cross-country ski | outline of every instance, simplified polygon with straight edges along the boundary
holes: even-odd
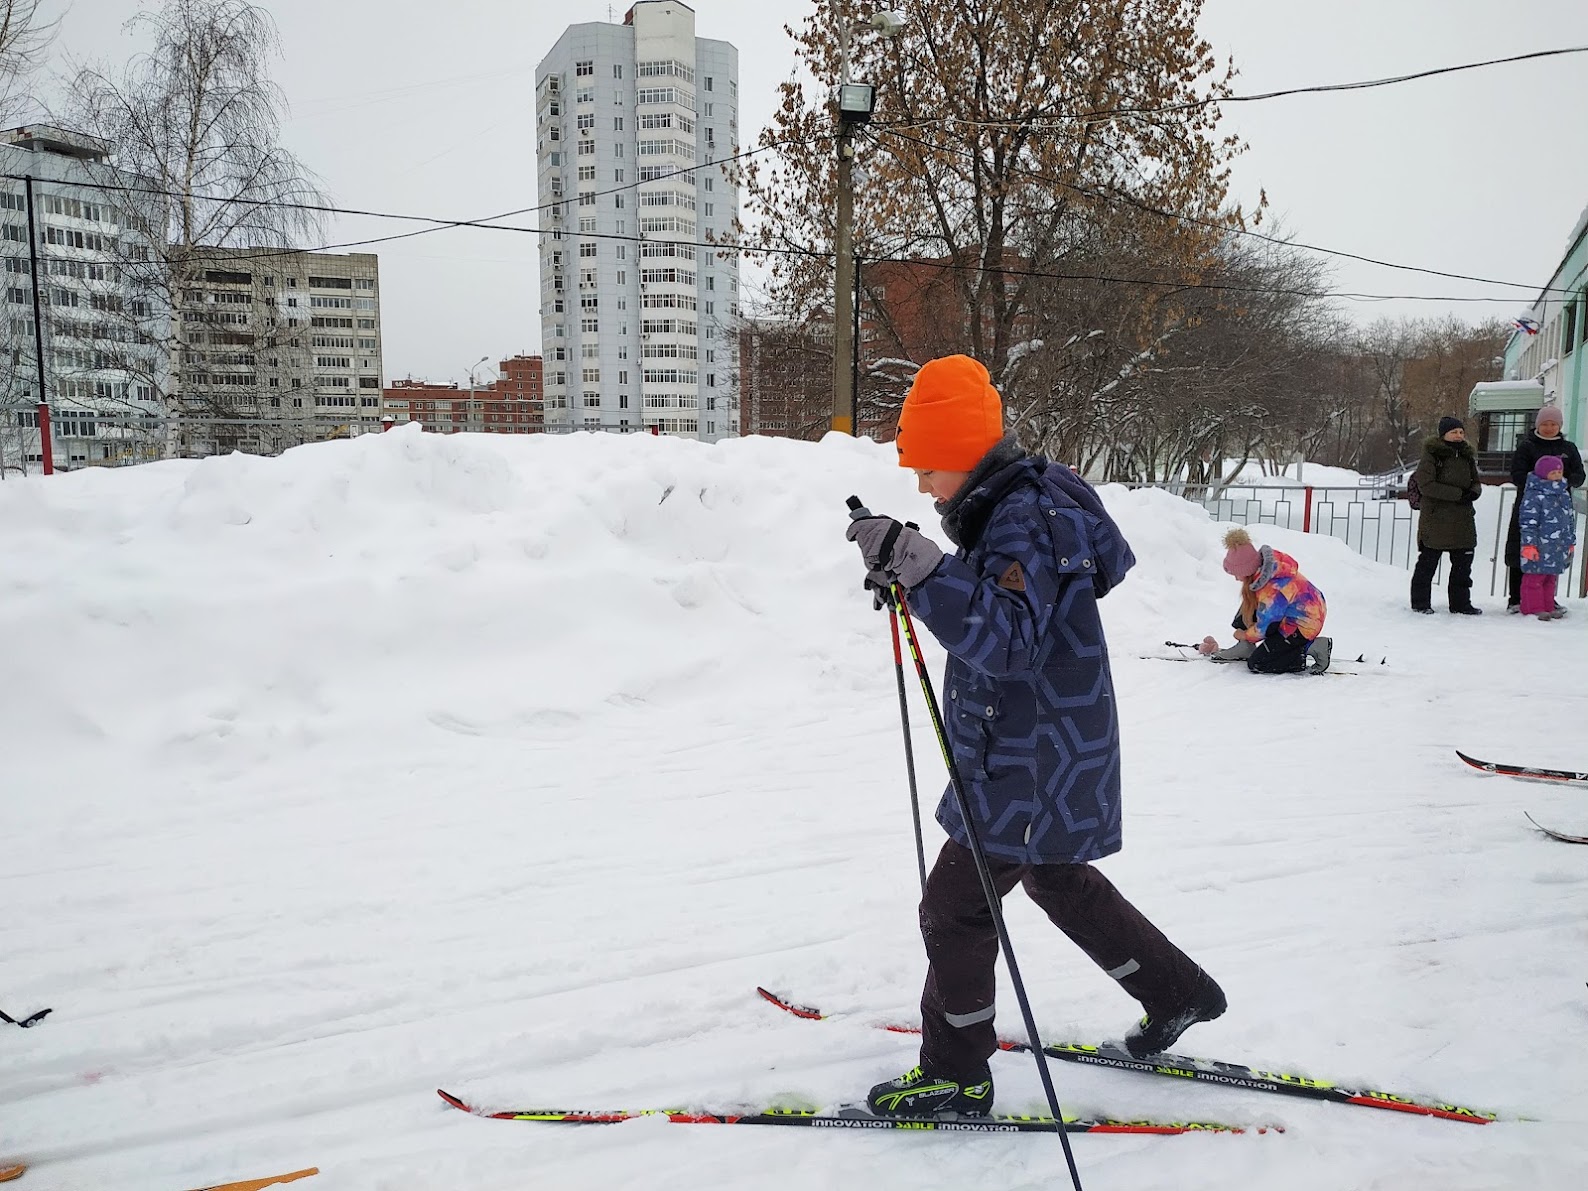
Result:
[[[1457,750],[1457,756],[1470,767],[1489,773],[1536,781],[1588,785],[1588,771],[1574,771],[1507,764],[1480,760]]]
[[[1115,1043],[1081,1043],[1048,1039],[1044,1044],[1044,1054],[1067,1062],[1165,1077],[1173,1080],[1212,1083],[1220,1086],[1386,1110],[1476,1124],[1486,1124],[1496,1119],[1496,1114],[1444,1102],[1426,1102],[1397,1093],[1344,1086],[1316,1076],[1254,1069],[1244,1064],[1204,1059],[1164,1052],[1141,1059]],[[812,1007],[796,1004],[760,986],[756,991],[763,999],[794,1016],[809,1020],[827,1020],[829,1016]],[[1016,1039],[998,1038],[998,1049],[1010,1052],[1029,1052],[1030,1044]],[[920,1034],[920,1026],[884,1024],[877,1027],[894,1033]]]
[[[1530,814],[1525,813],[1529,821],[1544,834],[1557,841],[1574,844],[1588,844],[1588,835],[1579,835],[1567,834],[1540,823]]]
[[[491,1111],[475,1108],[451,1093],[438,1089],[438,1095],[450,1106],[490,1119],[577,1125],[606,1125],[646,1119],[663,1120],[673,1124],[771,1126],[924,1132],[1057,1133],[1054,1117],[1005,1115],[963,1116],[948,1114],[910,1118],[874,1116],[864,1105],[842,1105],[826,1110],[775,1107],[713,1111],[694,1109],[596,1110],[537,1109]],[[1196,1121],[1125,1120],[1066,1116],[1062,1132],[1084,1134],[1178,1135],[1196,1133],[1284,1132],[1278,1126],[1238,1126]]]

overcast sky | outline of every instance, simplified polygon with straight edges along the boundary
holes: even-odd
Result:
[[[1286,230],[1310,244],[1422,267],[1541,286],[1547,282],[1588,199],[1588,54],[1499,67],[1356,93],[1302,96],[1225,107],[1225,124],[1251,145],[1236,167],[1234,197],[1250,205],[1262,187]],[[569,23],[623,18],[624,5],[575,0],[269,0],[286,51],[275,76],[292,103],[283,137],[343,207],[474,220],[535,205],[533,82],[535,66]],[[1472,0],[1206,0],[1202,31],[1220,53],[1237,61],[1237,93],[1365,79],[1549,48],[1588,44],[1588,0],[1537,0],[1514,6]],[[471,362],[540,348],[535,237],[520,233],[451,229],[372,249],[381,255],[385,374],[462,381]],[[791,72],[794,57],[781,25],[803,21],[809,0],[696,0],[697,34],[733,41],[741,51],[741,139],[748,145],[773,112],[776,84]],[[1436,278],[1341,260],[1334,281],[1341,291],[1441,298],[1499,296],[1496,302],[1402,301],[1343,303],[1356,320],[1411,314],[1510,317],[1528,305],[1532,292]],[[135,0],[74,0],[50,5],[63,19],[55,59],[121,60],[142,46],[120,26],[145,3]],[[327,242],[382,235],[412,227],[340,217]]]

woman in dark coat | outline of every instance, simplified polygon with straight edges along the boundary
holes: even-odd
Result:
[[[1565,479],[1569,490],[1582,487],[1585,480],[1584,464],[1578,448],[1563,435],[1563,416],[1559,406],[1545,405],[1535,416],[1535,429],[1519,441],[1511,459],[1510,477],[1517,490],[1504,551],[1504,560],[1508,569],[1508,612],[1519,612],[1523,574],[1520,555],[1521,541],[1519,518],[1523,490],[1540,457],[1553,456],[1563,459]]]
[[[1471,573],[1477,541],[1474,505],[1482,493],[1475,453],[1466,441],[1463,422],[1453,417],[1440,418],[1437,435],[1427,440],[1414,478],[1420,492],[1419,554],[1411,582],[1411,606],[1416,612],[1431,613],[1431,584],[1442,553],[1450,556],[1448,599],[1450,612],[1465,615],[1482,615],[1471,601]]]

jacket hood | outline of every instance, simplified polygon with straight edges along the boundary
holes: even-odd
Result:
[[[1475,451],[1470,442],[1450,443],[1435,434],[1424,441],[1424,450],[1436,457],[1445,457],[1464,456],[1470,458],[1475,458]]]

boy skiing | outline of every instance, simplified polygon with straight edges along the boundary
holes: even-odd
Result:
[[[948,556],[919,531],[883,515],[852,521],[846,535],[861,549],[870,585],[901,584],[911,610],[950,654],[944,685],[946,730],[1000,897],[1020,883],[1051,920],[1146,1010],[1125,1041],[1138,1057],[1166,1050],[1190,1025],[1218,1017],[1227,1007],[1221,988],[1136,909],[1089,863],[1121,849],[1118,721],[1097,600],[1121,580],[1135,558],[1093,489],[1066,468],[1028,454],[1003,433],[1001,401],[984,366],[967,356],[949,356],[922,366],[901,410],[896,441],[900,465],[915,470],[921,492],[931,494],[957,552]],[[918,1067],[871,1090],[867,1105],[880,1116],[987,1115],[994,1099],[989,1060],[998,1045],[993,1023],[997,937],[952,789],[939,804],[936,817],[949,836],[927,880],[919,917],[929,965],[922,997],[923,1036]]]

